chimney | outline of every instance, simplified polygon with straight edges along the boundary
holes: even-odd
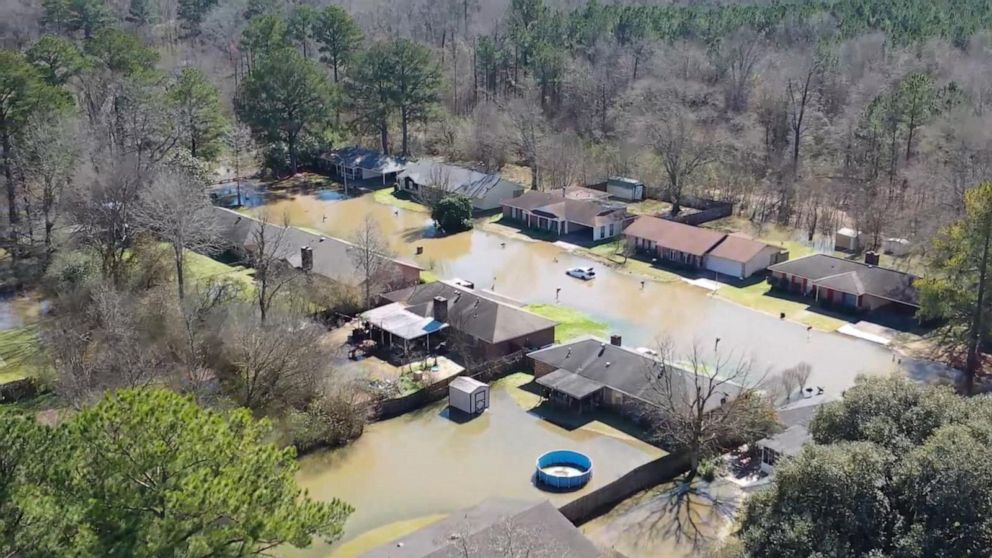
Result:
[[[437,295],[433,300],[433,320],[443,323],[447,323],[448,309],[448,303],[446,298]]]
[[[312,249],[308,246],[302,246],[301,249],[301,269],[306,272],[312,271],[313,267],[313,254]]]
[[[874,251],[869,251],[865,253],[865,264],[873,266],[879,266],[880,257],[878,253]]]
[[[614,335],[611,335],[610,340],[611,345],[618,346],[619,348],[622,344],[622,339],[621,335],[616,334],[612,334]]]

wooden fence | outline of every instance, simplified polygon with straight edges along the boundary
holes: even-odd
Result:
[[[452,376],[407,395],[378,401],[373,407],[371,414],[371,420],[376,421],[392,418],[425,406],[440,400],[447,396],[449,384],[458,376],[467,376],[485,382],[490,382],[503,377],[511,373],[524,370],[527,362],[525,351],[520,351],[463,371],[459,375]]]
[[[688,470],[689,466],[688,453],[668,454],[634,469],[612,482],[561,506],[558,510],[574,524],[578,526],[607,512],[621,502],[639,492],[669,481]]]

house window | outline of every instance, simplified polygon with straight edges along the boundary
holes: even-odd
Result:
[[[600,238],[606,237],[605,236],[606,226],[600,226],[600,235],[599,233]]]
[[[609,236],[611,236],[611,238],[614,234],[614,225],[615,224],[611,223],[609,225]]]

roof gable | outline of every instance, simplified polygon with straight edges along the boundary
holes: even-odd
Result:
[[[641,216],[625,229],[624,234],[628,236],[643,238],[654,242],[660,247],[702,257],[728,236],[724,233],[650,216]]]
[[[914,284],[918,277],[908,273],[849,260],[825,254],[815,254],[781,263],[768,267],[769,271],[783,273],[807,279],[817,285],[857,295],[866,294],[912,306],[919,306],[919,294]]]

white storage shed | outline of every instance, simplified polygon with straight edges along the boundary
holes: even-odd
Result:
[[[463,376],[458,376],[449,385],[449,406],[469,414],[479,414],[489,407],[490,401],[490,390],[489,385],[471,378]]]
[[[837,230],[834,237],[834,249],[838,251],[857,252],[861,249],[861,243],[863,239],[863,234],[859,231],[848,227],[844,227]]]
[[[613,197],[628,201],[640,201],[644,199],[644,184],[634,179],[617,176],[608,177],[607,186],[607,193]]]

